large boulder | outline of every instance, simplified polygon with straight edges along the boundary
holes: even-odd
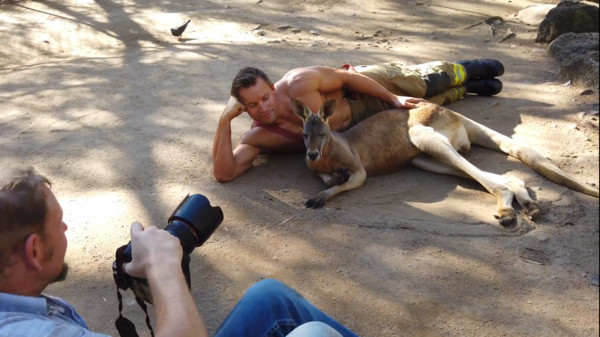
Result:
[[[548,45],[549,54],[555,58],[560,64],[560,68],[558,72],[558,80],[565,82],[570,80],[572,84],[580,86],[599,88],[599,51],[600,47],[599,36],[599,32],[593,33],[564,33],[557,38]]]
[[[596,32],[600,31],[600,23],[599,8],[595,6],[573,1],[562,1],[554,8],[549,11],[545,19],[538,25],[538,32],[535,42],[549,43],[564,33],[571,32],[577,33],[592,32]]]
[[[565,61],[561,66],[558,75],[558,79],[561,81],[571,81],[571,83],[578,86],[589,87],[599,89],[599,78],[600,74],[599,70],[600,54],[598,50],[595,51],[590,51],[586,53],[574,56],[574,57]]]
[[[600,49],[599,34],[598,32],[590,33],[575,33],[569,32],[561,35],[548,45],[548,50],[551,56],[555,58],[561,64],[578,55],[584,54],[590,51],[597,51]]]

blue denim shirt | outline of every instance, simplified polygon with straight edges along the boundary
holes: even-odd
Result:
[[[68,337],[75,336],[98,337],[107,337],[107,335],[95,333],[89,330],[84,320],[75,310],[72,306],[62,299],[45,295],[38,297],[23,296],[4,293],[0,292],[0,337],[36,337],[40,336],[55,337]]]

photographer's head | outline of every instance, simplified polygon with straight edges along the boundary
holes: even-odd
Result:
[[[4,168],[0,174],[0,291],[14,294],[34,296],[38,296],[49,283],[65,278],[67,269],[64,260],[67,244],[65,233],[67,227],[62,219],[63,213],[60,205],[51,190],[49,180],[30,167],[24,168]]]

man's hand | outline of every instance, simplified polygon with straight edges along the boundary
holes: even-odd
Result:
[[[140,223],[134,222],[131,227],[132,262],[123,265],[125,271],[129,276],[146,278],[150,286],[156,317],[156,337],[168,337],[172,336],[189,337],[206,337],[207,333],[204,324],[189,290],[181,268],[182,248],[179,240],[168,232],[150,225],[145,231]]]
[[[153,226],[148,227],[145,231],[140,222],[134,222],[131,226],[130,232],[132,251],[132,261],[123,265],[124,270],[129,276],[144,278],[148,278],[147,272],[154,267],[160,268],[172,264],[176,266],[180,265],[183,254],[181,245],[178,239],[167,231],[161,230]]]
[[[228,101],[221,116],[222,120],[224,118],[230,121],[242,114],[245,110],[245,109],[244,105],[239,102],[235,97],[231,96]]]
[[[426,102],[427,100],[423,98],[417,98],[406,96],[396,96],[395,107],[398,108],[406,108],[410,109],[411,108],[415,108],[419,102]]]

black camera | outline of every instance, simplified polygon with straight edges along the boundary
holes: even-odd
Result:
[[[209,201],[205,196],[199,194],[189,195],[182,201],[169,218],[167,226],[164,229],[179,239],[183,249],[182,268],[189,288],[191,285],[189,267],[190,255],[195,248],[203,244],[211,235],[223,220],[223,214],[221,208],[211,206]],[[113,276],[117,287],[124,290],[132,289],[136,297],[152,304],[152,297],[148,283],[146,279],[133,277],[126,274],[122,267],[123,263],[131,262],[132,258],[131,248],[131,244],[129,243],[117,249],[116,254],[116,258],[113,264]]]

